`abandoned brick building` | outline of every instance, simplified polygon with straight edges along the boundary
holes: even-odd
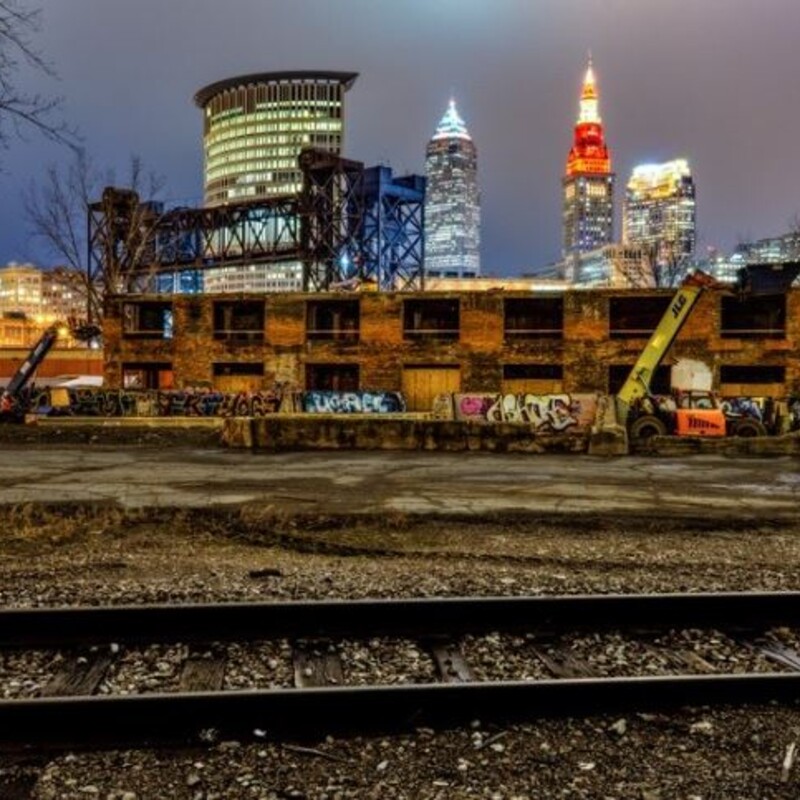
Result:
[[[227,391],[248,391],[282,384],[300,389],[371,390],[403,391],[410,410],[430,410],[434,395],[444,392],[614,392],[619,388],[674,294],[672,289],[643,291],[579,290],[555,293],[483,292],[326,293],[322,294],[117,296],[110,301],[105,320],[105,382],[109,387],[178,388],[205,386]],[[700,359],[712,369],[715,386],[722,394],[783,397],[800,393],[800,289],[788,293],[741,298],[732,292],[708,291],[701,298],[656,377],[655,392],[668,389],[670,364],[678,358]]]

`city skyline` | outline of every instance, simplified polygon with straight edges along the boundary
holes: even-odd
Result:
[[[202,201],[202,149],[197,135],[198,113],[191,99],[198,86],[240,73],[301,69],[343,69],[362,74],[349,97],[349,128],[343,154],[368,163],[389,163],[397,173],[422,171],[431,118],[438,118],[443,98],[455,93],[481,150],[482,268],[486,274],[518,274],[558,259],[560,251],[560,174],[563,169],[564,134],[574,123],[574,104],[587,51],[590,47],[603,91],[603,115],[618,175],[628,175],[635,164],[661,161],[676,155],[689,158],[703,191],[698,252],[711,244],[730,251],[740,239],[769,237],[784,232],[799,209],[792,166],[782,154],[783,135],[798,121],[791,19],[800,20],[800,8],[784,0],[773,0],[765,7],[741,0],[710,0],[701,7],[678,0],[645,11],[624,0],[597,2],[476,2],[408,3],[403,10],[352,0],[331,4],[309,0],[287,7],[241,0],[226,12],[210,3],[175,0],[167,7],[145,0],[134,9],[90,0],[73,0],[70,5],[44,0],[42,30],[34,42],[62,76],[58,84],[24,72],[25,89],[64,96],[66,120],[81,129],[86,147],[99,167],[115,166],[120,176],[132,151],[166,179],[164,198],[170,204],[199,205]],[[41,180],[48,164],[66,160],[69,154],[30,135],[27,143],[14,142],[3,157],[4,183],[0,261],[51,263],[28,235],[19,192],[33,180]],[[384,47],[375,33],[389,29],[416,45],[412,49]],[[269,51],[250,45],[267,31]],[[214,34],[214,48],[195,46]],[[333,42],[323,31],[338,25]],[[618,195],[615,229],[621,231]]]

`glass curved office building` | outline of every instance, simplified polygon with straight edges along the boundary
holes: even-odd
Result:
[[[357,77],[357,73],[315,71],[297,71],[252,74],[228,79],[208,85],[196,93],[194,101],[204,114],[204,194],[206,206],[293,195],[301,190],[302,176],[297,161],[300,151],[309,147],[322,148],[337,154],[341,153],[344,135],[344,96]]]

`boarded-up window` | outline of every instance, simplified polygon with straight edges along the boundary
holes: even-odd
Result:
[[[721,299],[721,338],[784,338],[786,326],[786,296],[782,294],[744,297],[724,296]]]
[[[608,371],[608,390],[610,394],[617,394],[622,387],[630,374],[633,364],[628,365],[610,365]],[[669,394],[671,390],[671,366],[663,365],[657,368],[651,381],[650,390],[651,394]]]
[[[355,364],[306,364],[306,389],[310,391],[359,391],[359,366]]]
[[[725,397],[742,396],[757,396],[782,397],[785,393],[785,367],[781,366],[749,365],[723,365],[720,369],[720,393]]]
[[[611,338],[649,338],[660,322],[671,301],[671,297],[656,297],[627,296],[623,297],[611,297],[609,303],[609,332]]]
[[[172,389],[174,384],[174,377],[171,362],[129,362],[122,364],[122,385],[124,389],[159,390],[165,390]]]
[[[214,339],[232,342],[251,343],[264,341],[264,335],[265,307],[263,302],[251,301],[244,302],[214,302]]]
[[[358,300],[351,301],[309,301],[307,305],[307,321],[306,332],[308,340],[327,340],[357,342],[359,337],[360,310]]]
[[[262,388],[264,373],[264,364],[259,362],[246,363],[240,362],[213,363],[214,388],[220,391],[233,393],[240,392],[255,392]]]
[[[506,339],[533,338],[563,338],[563,297],[543,297],[541,298],[514,298],[506,299],[504,303],[504,331]]]
[[[458,299],[435,299],[431,300],[408,300],[404,302],[404,338],[413,340],[418,339],[458,340],[460,324],[459,303]]]
[[[522,394],[527,393],[544,394],[559,393],[563,391],[563,367],[559,364],[507,364],[503,366],[502,381],[502,394]]]
[[[428,412],[432,411],[434,398],[439,394],[456,393],[461,391],[461,375],[459,366],[455,365],[425,364],[404,366],[402,378],[402,389],[408,411]]]

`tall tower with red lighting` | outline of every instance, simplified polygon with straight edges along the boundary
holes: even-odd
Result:
[[[575,126],[573,144],[568,156],[563,181],[563,253],[565,257],[592,250],[612,242],[614,209],[613,204],[614,174],[611,169],[611,160],[608,147],[605,142],[603,125],[598,108],[598,93],[592,62],[590,57],[582,88],[579,116]]]

